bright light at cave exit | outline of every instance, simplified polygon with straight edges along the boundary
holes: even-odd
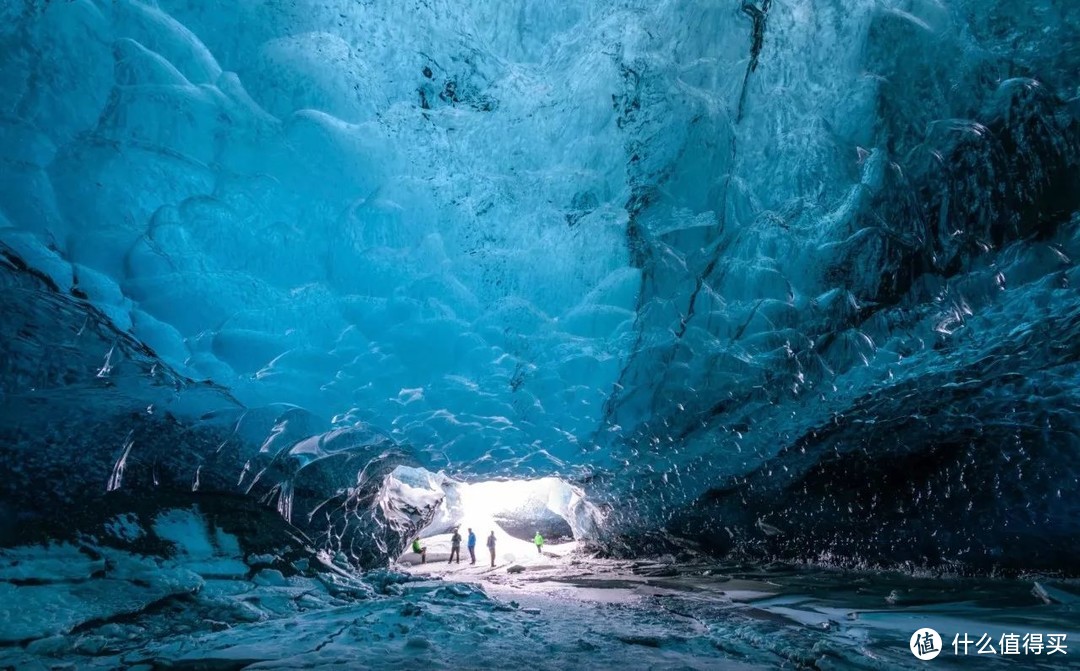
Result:
[[[550,477],[534,480],[489,481],[460,485],[460,493],[463,516],[462,528],[472,527],[475,531],[485,530],[494,525],[496,517],[512,517],[523,521],[543,517],[545,509],[565,518],[575,494],[570,486],[558,478]]]
[[[549,477],[527,480],[498,480],[474,482],[462,482],[422,468],[398,466],[387,479],[383,491],[384,512],[402,526],[410,523],[405,510],[435,510],[430,522],[419,533],[433,553],[449,552],[451,532],[457,527],[464,537],[471,527],[477,537],[477,546],[483,551],[488,534],[495,532],[500,561],[512,561],[538,557],[532,539],[538,530],[545,538],[545,548],[563,554],[573,550],[579,541],[594,537],[603,516],[597,508],[584,499],[583,492],[559,478]]]

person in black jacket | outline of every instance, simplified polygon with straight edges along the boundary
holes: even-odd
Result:
[[[457,563],[460,563],[460,552],[461,536],[457,528],[455,528],[451,539],[451,549],[450,558],[447,564],[454,562],[455,556],[457,559]]]
[[[489,536],[487,540],[487,546],[490,552],[491,560],[491,566],[495,568],[496,546],[496,540],[495,535],[493,530]]]

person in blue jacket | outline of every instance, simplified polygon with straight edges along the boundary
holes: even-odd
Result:
[[[468,530],[467,542],[467,546],[470,556],[470,564],[476,564],[476,559],[475,551],[476,543],[476,535],[470,527]]]

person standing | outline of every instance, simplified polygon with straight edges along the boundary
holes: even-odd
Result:
[[[451,548],[450,559],[448,560],[448,564],[454,562],[455,555],[457,559],[457,563],[460,563],[460,550],[461,536],[457,528],[455,528],[451,540]]]
[[[426,547],[421,545],[419,538],[415,538],[413,542],[412,547],[413,552],[419,554],[421,559],[421,563],[426,563]]]
[[[476,535],[470,527],[468,530],[467,542],[467,546],[470,556],[470,564],[473,565],[476,563],[475,546],[476,548]]]
[[[534,538],[534,542],[537,548],[538,554],[542,554],[542,547],[544,543],[544,539],[538,530]]]
[[[491,562],[491,566],[495,568],[496,546],[496,540],[494,532],[492,531],[489,536],[487,540],[487,546],[490,552]]]

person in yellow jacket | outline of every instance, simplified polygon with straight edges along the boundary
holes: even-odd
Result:
[[[542,547],[544,543],[544,539],[541,534],[537,531],[534,538],[534,542],[537,548],[538,554],[542,553]]]

